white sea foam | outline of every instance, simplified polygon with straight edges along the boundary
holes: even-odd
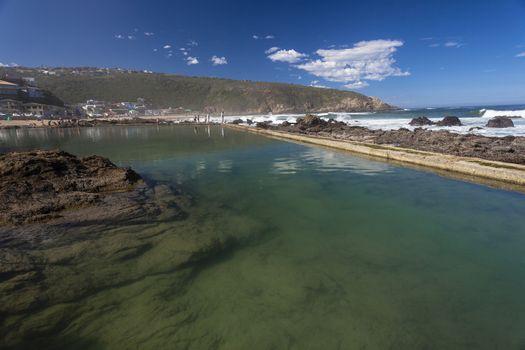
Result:
[[[481,109],[480,111],[480,115],[484,118],[490,118],[498,116],[519,117],[525,118],[525,110],[497,110],[485,109]]]
[[[515,111],[480,110],[480,117],[460,117],[463,126],[452,127],[424,126],[430,130],[446,130],[462,134],[474,134],[499,137],[510,136],[525,136],[525,119],[521,118],[513,119],[515,127],[511,128],[485,128],[488,118],[498,115],[504,115],[516,117],[521,116],[525,116],[525,110]],[[417,128],[409,125],[411,118],[383,118],[376,115],[372,112],[366,112],[362,113],[322,113],[318,115],[325,120],[332,119],[339,122],[343,122],[349,125],[366,127],[370,129],[395,130],[402,128],[406,128],[412,130]],[[260,122],[271,122],[274,124],[280,124],[286,121],[290,123],[295,123],[297,118],[305,116],[302,114],[275,114],[273,115],[257,115],[234,117],[227,117],[226,121],[230,122],[236,119],[240,119],[244,122],[250,120],[255,123]],[[443,118],[429,118],[436,123]]]

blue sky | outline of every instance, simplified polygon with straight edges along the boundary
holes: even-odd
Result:
[[[85,66],[120,67],[188,75],[283,82],[355,90],[403,107],[490,104],[525,104],[525,0],[435,1],[331,1],[247,1],[89,0],[0,0],[0,63],[28,66]]]

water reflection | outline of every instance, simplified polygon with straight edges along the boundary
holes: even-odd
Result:
[[[227,160],[220,160],[218,163],[217,167],[217,171],[221,173],[228,173],[232,171],[233,163],[233,161],[231,160],[225,159]]]
[[[272,173],[283,175],[288,175],[295,174],[300,171],[314,171],[323,173],[328,172],[348,172],[368,176],[373,176],[381,174],[386,174],[392,171],[392,167],[386,163],[370,161],[365,159],[351,156],[345,153],[312,147],[306,149],[302,153],[285,158],[276,158],[272,165]]]

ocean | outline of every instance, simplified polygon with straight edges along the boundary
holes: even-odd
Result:
[[[415,127],[408,125],[412,118],[425,116],[434,121],[438,121],[447,116],[458,116],[464,126],[451,127],[425,126],[432,131],[441,129],[463,134],[471,133],[479,135],[499,137],[510,136],[525,136],[525,105],[506,105],[504,106],[484,106],[462,107],[438,108],[403,109],[397,111],[385,112],[332,113],[323,113],[317,114],[327,120],[331,119],[344,122],[350,125],[361,126],[373,129],[393,130],[401,128],[414,129]],[[227,117],[228,122],[239,118],[245,121],[249,119],[255,122],[272,121],[273,123],[292,122],[305,114],[270,114],[266,115],[250,115],[238,117]],[[500,129],[484,127],[489,119],[496,116],[512,116],[515,127]]]

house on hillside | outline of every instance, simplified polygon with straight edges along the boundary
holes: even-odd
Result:
[[[10,98],[17,97],[19,92],[20,87],[17,84],[3,80],[0,80],[0,98],[3,97]]]
[[[4,113],[8,114],[19,113],[22,109],[22,102],[18,100],[10,99],[0,99],[0,113]]]
[[[87,100],[85,104],[81,106],[81,107],[87,116],[92,117],[100,117],[104,115],[106,111],[106,102],[102,101],[91,100]]]
[[[49,110],[50,106],[39,103],[29,102],[31,103],[25,103],[23,106],[25,113],[31,114],[37,116],[42,116],[46,114]]]

